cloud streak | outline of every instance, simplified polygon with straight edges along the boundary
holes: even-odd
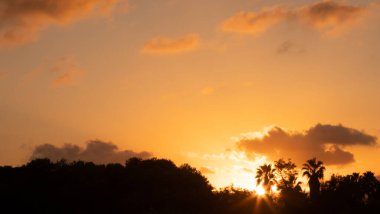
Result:
[[[256,35],[266,32],[276,24],[283,22],[294,22],[300,25],[307,26],[317,30],[324,35],[339,35],[355,26],[368,12],[371,6],[354,6],[334,1],[323,1],[321,2],[294,9],[290,9],[285,7],[275,7],[255,12],[240,12],[224,21],[222,24],[222,30],[226,32],[231,32],[244,33]]]
[[[209,168],[205,167],[202,167],[199,169],[202,174],[215,174],[215,171],[214,171]]]
[[[277,53],[282,54],[290,52],[294,46],[294,44],[290,41],[286,41],[284,42],[278,47],[277,52]]]
[[[54,78],[52,82],[53,86],[59,87],[66,86],[70,85],[75,83],[81,75],[83,75],[84,71],[79,67],[77,60],[73,57],[62,57],[62,58],[56,61],[50,68],[50,72],[54,74]]]
[[[129,150],[119,150],[115,144],[109,142],[105,142],[98,140],[94,140],[88,142],[85,148],[82,148],[76,145],[70,144],[66,144],[61,147],[57,147],[51,144],[46,144],[40,145],[34,148],[33,152],[30,158],[32,160],[38,158],[48,158],[53,161],[64,159],[68,161],[75,161],[79,160],[86,161],[90,161],[98,164],[115,163],[125,163],[126,160],[133,157],[144,158],[148,158],[152,156],[152,154],[148,152],[144,151],[139,153]]]
[[[157,54],[171,54],[187,52],[194,50],[199,47],[199,35],[194,33],[190,34],[188,34],[177,38],[157,37],[150,40],[145,43],[142,49],[142,53]]]
[[[242,135],[238,140],[237,144],[237,148],[249,154],[259,154],[268,156],[270,159],[287,158],[291,158],[298,163],[302,163],[309,158],[316,157],[325,161],[326,164],[337,165],[342,165],[354,162],[354,156],[351,152],[344,150],[348,146],[360,145],[365,146],[372,146],[376,145],[377,138],[375,136],[369,135],[361,131],[340,125],[318,124],[304,132],[290,132],[278,127],[273,127],[269,129],[264,133],[258,134],[258,133]]]
[[[66,25],[74,22],[89,16],[104,15],[110,13],[114,7],[120,3],[120,0],[66,0],[62,1],[52,0],[0,0],[0,46],[8,46],[24,44],[36,40],[41,30],[51,25]]]
[[[285,19],[288,15],[287,9],[283,8],[276,7],[269,9],[265,9],[259,12],[243,12],[245,11],[240,12],[223,22],[222,26],[222,30],[228,32],[236,32],[241,33],[258,34],[262,33],[266,31],[274,25]]]

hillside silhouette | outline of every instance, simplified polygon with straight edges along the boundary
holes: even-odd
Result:
[[[314,158],[307,161],[303,166],[303,174],[299,175],[295,164],[289,160],[280,159],[273,164],[266,164],[257,168],[256,179],[252,178],[252,182],[262,185],[266,191],[265,195],[260,196],[254,192],[230,186],[218,190],[212,187],[208,180],[199,171],[187,164],[177,166],[170,160],[153,158],[144,160],[137,158],[131,158],[124,164],[112,164],[102,165],[80,161],[68,162],[64,160],[53,162],[48,159],[35,159],[20,167],[0,166],[0,213],[145,213],[236,213],[240,214],[251,213],[380,213],[380,183],[371,171],[363,174],[355,173],[348,175],[333,175],[330,180],[322,181],[324,169],[323,162]],[[299,176],[307,176],[310,192],[305,192],[300,188]],[[278,188],[277,192],[271,191],[270,186],[276,184]]]

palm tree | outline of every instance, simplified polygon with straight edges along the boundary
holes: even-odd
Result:
[[[318,160],[318,162],[316,158],[312,158],[314,159],[307,160],[305,164],[303,164],[303,169],[302,167],[303,172],[303,176],[306,176],[309,180],[308,182],[310,190],[310,197],[313,201],[314,200],[318,197],[320,190],[320,179],[323,179],[324,175],[325,167],[323,166],[323,162]]]
[[[275,176],[274,171],[275,173],[275,169],[274,167],[273,169],[271,164],[264,164],[260,166],[259,167],[256,172],[256,177],[257,185],[261,184],[262,182],[263,187],[266,191],[268,193],[270,189],[271,185],[273,185],[275,182]]]

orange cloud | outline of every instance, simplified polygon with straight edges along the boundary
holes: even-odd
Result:
[[[114,6],[121,2],[118,0],[49,0],[0,0],[0,46],[7,46],[23,44],[33,41],[37,38],[40,31],[50,25],[62,25],[71,23],[87,16],[101,14],[107,14],[112,10]]]
[[[68,70],[70,71],[67,71],[63,74],[56,78],[53,83],[56,86],[62,86],[67,85],[73,83],[74,80],[77,75],[77,71],[73,70]]]
[[[254,34],[258,34],[267,31],[271,27],[281,21],[285,19],[288,15],[288,11],[283,8],[277,7],[275,8],[267,9],[256,13],[254,12],[240,12],[223,22],[222,26],[222,30],[228,32],[234,32]]]
[[[214,171],[209,168],[205,167],[202,167],[199,169],[202,174],[215,174],[215,171]]]
[[[258,12],[241,12],[231,17],[222,23],[222,30],[228,32],[233,32],[253,34],[259,34],[265,32],[278,23],[283,22],[295,22],[299,24],[303,24],[311,27],[319,31],[323,34],[334,35],[338,35],[350,29],[358,23],[368,13],[370,6],[363,7],[361,6],[353,6],[344,4],[344,3],[332,1],[323,1],[318,3],[295,9],[289,9],[282,7],[276,7],[268,9],[264,9]]]
[[[199,35],[197,34],[189,34],[178,38],[174,38],[158,37],[152,39],[145,43],[144,47],[142,48],[142,52],[144,53],[159,54],[163,54],[178,53],[191,51],[199,47]]]

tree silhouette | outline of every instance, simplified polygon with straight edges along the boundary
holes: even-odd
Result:
[[[321,197],[320,204],[324,206],[324,212],[329,213],[351,213],[379,213],[380,207],[380,197],[379,193],[380,187],[380,182],[377,180],[372,172],[366,172],[362,174],[357,173],[353,173],[349,175],[337,175],[333,174],[330,179],[322,185],[322,192]]]
[[[334,175],[320,185],[321,190],[317,201],[310,197],[315,197],[313,192],[309,198],[306,193],[299,189],[298,172],[294,163],[280,159],[274,165],[264,164],[257,169],[257,182],[263,184],[268,192],[275,182],[281,191],[277,194],[269,194],[263,199],[248,190],[231,186],[217,190],[211,186],[207,179],[196,169],[187,164],[177,166],[170,160],[153,158],[149,159],[130,158],[125,165],[116,163],[104,165],[81,161],[69,162],[62,160],[57,162],[53,162],[47,159],[36,159],[21,167],[0,166],[0,208],[3,213],[81,213],[85,214],[110,213],[165,214],[170,213],[193,214],[243,214],[258,213],[262,214],[325,213],[380,213],[380,183],[372,172],[354,173],[347,175]],[[324,166],[322,162],[312,158],[304,166],[304,174],[309,177],[309,186],[315,176],[318,181],[323,177]],[[310,191],[320,190],[314,186]]]
[[[298,177],[298,173],[296,169],[296,165],[289,158],[287,162],[283,159],[279,159],[278,161],[275,161],[275,174],[281,179],[277,182],[278,184],[278,188],[281,190],[288,190],[301,191],[301,182],[297,181]]]
[[[278,195],[277,204],[281,209],[285,213],[299,213],[304,209],[306,202],[306,194],[302,191],[301,187],[301,183],[298,179],[298,171],[295,164],[289,159],[286,162],[284,159],[280,159],[277,161],[275,161],[275,173],[277,177],[277,184],[280,191]]]
[[[260,166],[259,167],[256,172],[256,181],[257,185],[258,185],[262,184],[264,189],[266,190],[266,194],[270,192],[270,188],[275,182],[275,168],[273,168],[271,164],[264,164]]]
[[[306,176],[308,179],[308,183],[310,190],[310,198],[315,201],[318,197],[320,192],[320,185],[321,187],[320,181],[324,176],[325,167],[323,166],[323,162],[316,159],[316,158],[312,158],[314,159],[307,160],[305,164],[303,164],[303,169],[302,167],[303,172],[303,176]]]
[[[376,178],[373,172],[369,171],[366,171],[360,178],[360,184],[361,188],[364,192],[365,202],[368,203],[374,200],[376,199],[374,198],[380,198],[380,193],[379,191],[380,187],[380,183]]]

